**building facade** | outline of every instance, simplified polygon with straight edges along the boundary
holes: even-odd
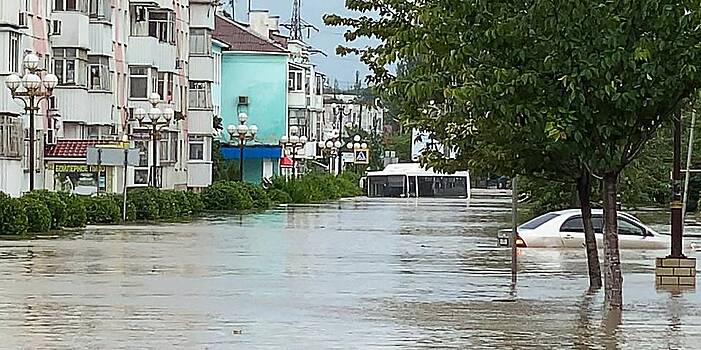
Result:
[[[0,48],[9,48],[0,52],[0,83],[11,73],[23,73],[21,61],[26,52],[33,52],[41,58],[42,74],[52,73],[58,76],[60,82],[51,99],[42,104],[36,116],[36,188],[71,189],[96,180],[105,191],[122,191],[123,173],[109,168],[104,173],[95,171],[86,164],[86,149],[94,146],[119,147],[126,135],[131,146],[141,149],[140,165],[128,171],[128,186],[148,186],[152,171],[157,171],[157,186],[164,188],[201,188],[211,183],[211,161],[206,150],[211,149],[213,108],[211,101],[211,87],[214,77],[211,38],[217,1],[208,0],[5,0],[0,3]],[[0,90],[0,190],[16,196],[28,189],[27,158],[28,120],[20,104],[13,102],[9,91],[3,85]],[[147,130],[133,120],[136,108],[151,109],[149,98],[155,93],[160,97],[156,106],[162,110],[173,108],[176,118],[163,128],[154,143]],[[156,158],[152,156],[154,147],[158,148]]]
[[[259,130],[255,139],[247,144],[244,153],[244,180],[256,183],[264,179],[279,174],[279,162],[282,152],[279,142],[280,138],[287,133],[287,73],[288,53],[283,45],[277,42],[270,32],[257,32],[252,29],[252,25],[246,25],[221,16],[217,16],[214,38],[228,46],[221,52],[221,115],[224,131],[219,135],[222,146],[222,154],[227,159],[238,161],[240,156],[236,141],[232,142],[226,130],[229,125],[239,125],[238,115],[245,112],[248,116],[248,125],[257,125]],[[251,23],[269,22],[271,28],[277,24],[277,17],[269,17],[267,11],[251,11]]]

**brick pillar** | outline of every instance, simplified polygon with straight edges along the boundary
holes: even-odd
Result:
[[[658,286],[695,286],[696,282],[696,258],[674,258],[669,257],[665,258],[656,258],[656,282]]]

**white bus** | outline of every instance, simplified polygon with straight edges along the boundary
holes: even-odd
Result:
[[[438,173],[430,169],[423,169],[419,163],[400,163],[388,165],[383,171],[369,172],[366,179],[368,197],[427,197],[450,198],[471,198],[470,176],[468,171],[463,171],[452,174]]]

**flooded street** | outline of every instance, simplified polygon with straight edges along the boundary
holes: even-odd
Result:
[[[701,293],[695,291],[676,293],[655,290],[653,258],[666,255],[667,251],[622,251],[625,307],[622,324],[615,328],[602,326],[603,292],[589,294],[584,250],[525,249],[520,252],[520,271],[516,301],[510,301],[509,249],[495,247],[495,231],[509,226],[510,209],[488,205],[467,205],[465,201],[356,199],[326,205],[282,208],[260,214],[203,219],[193,223],[89,229],[77,235],[58,239],[0,242],[0,349],[300,349],[449,348],[660,349],[693,349],[701,342]]]

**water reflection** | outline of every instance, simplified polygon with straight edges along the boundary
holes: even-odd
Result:
[[[519,252],[519,279],[516,291],[510,285],[509,249],[495,248],[495,230],[509,226],[509,211],[491,203],[439,200],[360,200],[323,205],[291,207],[246,216],[212,217],[190,224],[91,228],[74,237],[45,240],[0,242],[0,336],[3,348],[60,349],[85,348],[231,349],[306,348],[471,348],[544,348],[600,349],[693,348],[701,341],[701,299],[695,290],[674,294],[654,289],[654,259],[660,252],[623,251],[625,309],[621,321],[607,326],[601,292],[589,292],[584,250],[523,250]]]

